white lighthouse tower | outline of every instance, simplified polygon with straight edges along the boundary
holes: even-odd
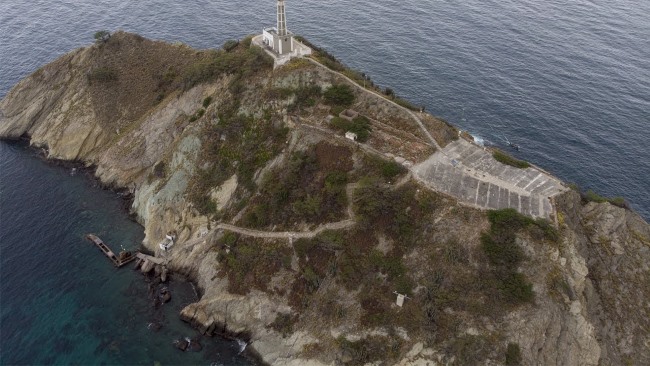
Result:
[[[263,40],[264,44],[271,48],[273,51],[279,55],[284,55],[293,52],[294,46],[293,34],[287,30],[285,3],[285,0],[277,0],[277,23],[276,27],[267,28],[263,30]]]

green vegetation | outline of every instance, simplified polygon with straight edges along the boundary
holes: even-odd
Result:
[[[194,122],[200,118],[205,114],[205,110],[203,109],[198,109],[194,114],[190,116],[189,120],[190,122]]]
[[[469,366],[484,364],[490,353],[494,348],[494,346],[487,337],[479,335],[464,335],[459,337],[455,337],[451,342],[447,351],[456,358],[454,365]]]
[[[311,239],[300,239],[294,243],[294,249],[299,261],[300,269],[300,276],[293,284],[289,298],[290,305],[297,309],[301,309],[310,305],[310,296],[317,291],[325,278],[334,272],[335,255],[336,251],[341,250],[343,246],[344,238],[339,232],[330,231],[326,231]],[[332,312],[331,316],[339,316]],[[340,313],[340,309],[335,312]]]
[[[232,51],[239,46],[239,42],[235,40],[227,40],[222,47],[226,52],[228,52]]]
[[[349,85],[345,84],[337,84],[329,87],[324,93],[325,103],[329,105],[336,106],[342,106],[346,107],[351,106],[354,102],[356,97],[352,89]]]
[[[386,182],[391,182],[396,178],[408,172],[408,170],[404,167],[393,160],[389,160],[377,157],[373,155],[366,155],[363,159],[363,167],[360,173],[382,179]]]
[[[94,38],[97,43],[103,43],[107,42],[110,38],[111,37],[111,33],[109,31],[105,30],[99,30],[101,31],[97,31],[94,35]]]
[[[94,82],[92,81],[102,82],[102,83],[114,81],[118,79],[118,75],[116,70],[112,68],[106,67],[100,67],[94,69],[90,71],[87,77],[90,83]]]
[[[332,126],[336,128],[345,132],[354,132],[357,136],[357,141],[361,142],[365,142],[369,137],[371,129],[370,125],[370,121],[365,116],[359,116],[350,121],[340,117],[334,117],[331,122]]]
[[[223,236],[217,244],[220,248],[219,261],[223,267],[223,274],[228,277],[228,291],[235,294],[247,294],[251,289],[256,288],[263,291],[267,291],[270,278],[282,268],[290,269],[292,253],[291,249],[281,242],[270,243],[239,236],[233,233]]]
[[[570,286],[564,277],[563,273],[557,268],[553,268],[555,269],[550,270],[546,277],[546,284],[547,290],[550,296],[557,301],[563,303],[564,299],[564,296],[571,298],[573,292]]]
[[[407,169],[403,166],[394,161],[390,160],[391,161],[383,161],[380,168],[381,174],[384,178],[389,180],[393,179],[398,176],[407,172]]]
[[[207,52],[198,60],[186,67],[181,77],[181,83],[184,89],[188,89],[200,83],[212,81],[225,74],[236,74],[236,79],[244,79],[253,74],[265,70],[271,70],[273,65],[273,60],[264,51],[257,47],[245,47],[239,44],[229,51],[221,50],[212,50]],[[230,86],[235,87],[236,83]]]
[[[495,149],[493,153],[494,159],[504,164],[512,166],[520,169],[524,169],[530,167],[530,165],[528,162],[516,159],[509,155],[499,150]]]
[[[270,225],[285,225],[297,222],[318,223],[341,219],[347,202],[345,187],[347,183],[347,170],[328,169],[323,167],[319,160],[318,154],[314,151],[294,153],[287,166],[278,169],[266,175],[261,185],[260,190],[261,195],[256,197],[251,203],[242,220],[245,226],[261,228]]]
[[[509,343],[507,346],[505,361],[505,365],[510,366],[517,366],[521,365],[522,361],[521,353],[519,345],[516,343]]]
[[[216,205],[208,197],[211,190],[219,186],[235,173],[242,186],[252,191],[256,187],[253,179],[254,173],[281,151],[285,143],[288,130],[281,122],[273,121],[277,118],[267,115],[267,119],[259,120],[253,117],[235,114],[237,109],[237,105],[229,105],[221,109],[219,125],[209,125],[204,128],[204,143],[202,147],[201,158],[209,163],[196,171],[190,182],[188,198],[200,213],[206,215],[216,213]]]
[[[213,99],[211,98],[213,97],[209,96],[205,98],[202,103],[203,108],[205,108],[207,109],[210,104],[211,104]]]
[[[586,191],[588,192],[581,193],[582,200],[585,202],[592,202],[601,203],[608,202],[614,205],[622,208],[629,209],[629,205],[626,200],[622,197],[616,197],[610,198],[602,196],[598,194],[591,190]]]
[[[312,107],[316,105],[318,101],[322,96],[322,89],[317,84],[309,83],[311,84],[302,85],[296,88],[273,88],[267,92],[267,98],[272,99],[279,99],[283,100],[295,96],[293,103],[288,108],[290,112],[300,111],[306,107]]]
[[[159,162],[154,165],[154,167],[153,174],[158,178],[164,178],[165,176],[166,168],[166,164],[162,161]]]
[[[354,209],[361,226],[368,228],[373,227],[381,227],[386,234],[407,244],[416,228],[417,218],[430,213],[433,207],[426,205],[420,205],[416,195],[416,185],[406,185],[394,190],[382,183],[378,178],[368,177],[361,180],[359,188],[355,192]]]
[[[626,209],[630,209],[629,203],[626,201],[624,197],[605,197],[598,194],[592,190],[588,190],[584,193],[578,185],[574,183],[569,183],[569,188],[579,193],[581,197],[583,204],[590,202],[602,203],[607,202],[613,205]]]
[[[341,335],[337,340],[337,342],[341,351],[352,358],[344,365],[359,366],[379,361],[385,363],[394,360],[398,357],[403,346],[403,341],[399,336],[393,335],[386,336],[371,336],[355,341],[350,341]]]
[[[382,92],[375,85],[369,76],[362,72],[358,72],[349,68],[344,65],[332,55],[325,50],[311,43],[302,37],[297,36],[296,39],[308,46],[314,51],[311,57],[328,68],[341,73],[356,82],[356,83],[376,92]]]
[[[533,301],[534,297],[532,287],[523,274],[518,273],[518,267],[525,257],[521,249],[516,242],[516,234],[523,229],[529,229],[531,235],[540,239],[544,239],[555,242],[559,239],[559,235],[553,226],[545,220],[534,220],[519,213],[513,209],[488,211],[488,218],[491,224],[490,233],[484,233],[481,237],[482,249],[489,262],[493,267],[492,274],[498,282],[497,286],[505,300],[512,304],[519,304]]]
[[[297,316],[289,314],[277,313],[275,320],[267,327],[272,329],[281,334],[283,338],[285,338],[293,333],[293,328],[298,318]]]

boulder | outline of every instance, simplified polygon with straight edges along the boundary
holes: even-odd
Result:
[[[154,268],[155,264],[152,262],[148,260],[144,260],[144,262],[141,266],[141,272],[144,273],[148,273]]]
[[[201,351],[202,350],[202,346],[200,343],[198,338],[195,338],[190,341],[186,350],[188,351],[197,352]]]
[[[163,267],[162,272],[160,276],[161,282],[165,283],[167,280],[167,276],[168,272],[166,267]]]
[[[190,342],[187,341],[189,340],[183,339],[178,339],[173,342],[173,343],[176,348],[182,351],[186,351]]]
[[[153,322],[148,324],[148,329],[152,331],[153,332],[157,332],[162,328],[162,324],[157,322]]]
[[[164,304],[170,301],[171,299],[171,294],[167,288],[165,287],[163,287],[160,291],[160,298]]]

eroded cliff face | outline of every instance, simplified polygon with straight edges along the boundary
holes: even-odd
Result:
[[[105,184],[128,188],[134,195],[133,209],[146,231],[145,247],[166,259],[167,267],[192,276],[204,294],[199,302],[186,307],[180,315],[208,335],[225,331],[245,335],[265,362],[276,365],[359,364],[367,363],[413,365],[463,364],[590,365],[650,364],[650,226],[635,213],[609,204],[582,203],[578,194],[571,191],[556,198],[556,229],[531,221],[512,231],[516,262],[498,262],[486,248],[486,232],[500,240],[493,221],[481,211],[459,205],[453,198],[433,192],[411,180],[408,170],[385,159],[393,155],[411,162],[423,161],[434,150],[406,112],[377,96],[356,91],[352,107],[370,120],[372,131],[367,143],[357,144],[345,139],[328,122],[333,107],[324,102],[322,90],[349,82],[322,67],[300,59],[274,72],[263,54],[250,51],[246,40],[233,52],[196,51],[184,46],[153,42],[125,33],[116,33],[109,42],[74,51],[49,64],[16,85],[0,103],[0,138],[30,137],[33,145],[47,147],[50,157],[78,161],[97,166],[97,175]],[[431,117],[430,128],[434,136],[453,136],[455,132]],[[157,245],[171,229],[179,235],[171,250],[164,252]],[[395,306],[393,290],[410,294],[403,308]]]

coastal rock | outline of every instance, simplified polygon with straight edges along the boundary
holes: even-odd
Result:
[[[160,297],[163,303],[166,303],[170,301],[171,299],[171,294],[167,288],[165,287],[163,287],[160,291]]]
[[[188,351],[195,352],[199,352],[202,350],[202,346],[198,338],[193,338],[195,339],[191,339],[186,350]]]
[[[167,282],[168,271],[166,267],[163,267],[163,269],[160,275],[160,279],[163,283]]]
[[[151,272],[154,269],[155,263],[152,262],[148,260],[144,260],[143,264],[141,266],[141,272],[146,274],[147,273]]]
[[[157,322],[153,322],[148,324],[148,329],[152,331],[153,332],[157,332],[162,328],[162,324]]]
[[[178,339],[173,342],[174,347],[182,351],[186,351],[190,343],[189,341],[183,338],[184,339]]]

